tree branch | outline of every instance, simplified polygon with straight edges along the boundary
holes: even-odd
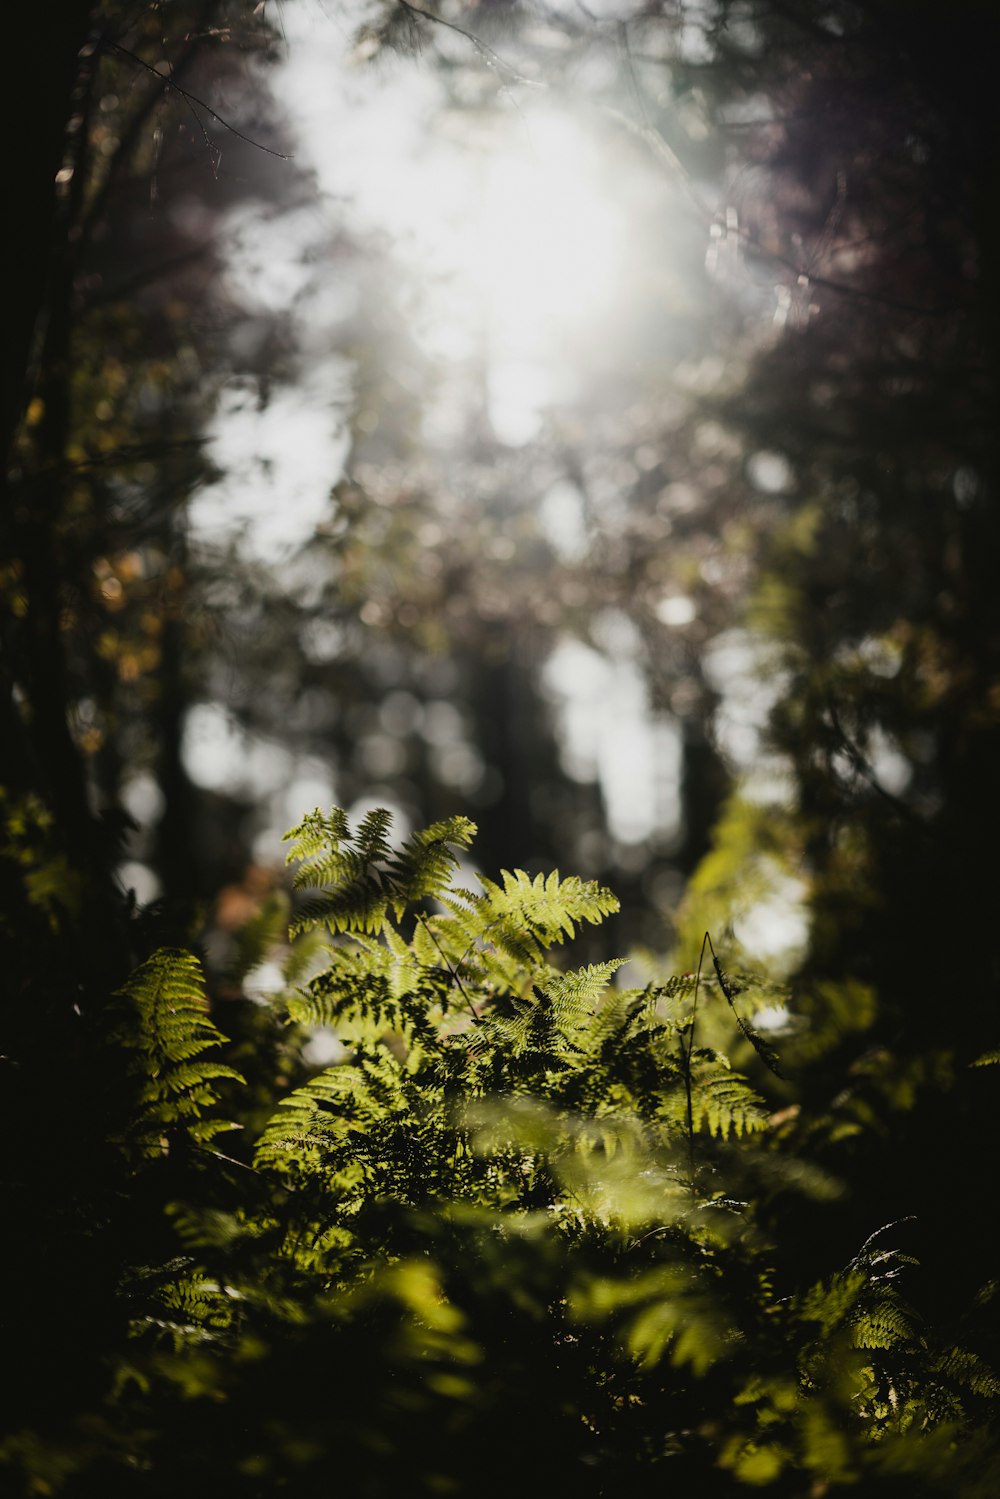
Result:
[[[192,107],[196,105],[204,110],[228,132],[256,149],[281,160],[292,160],[291,156],[268,147],[248,136],[224,118],[205,101],[173,81],[169,75],[163,74],[136,54],[116,42],[110,41],[105,45],[117,52],[162,81],[164,87],[178,94]]]

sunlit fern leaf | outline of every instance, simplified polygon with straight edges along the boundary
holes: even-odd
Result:
[[[450,818],[410,837],[400,852],[394,854],[389,841],[391,814],[381,808],[369,812],[353,834],[341,809],[334,808],[329,815],[315,811],[286,836],[293,842],[288,862],[302,861],[293,881],[296,888],[316,891],[300,902],[291,929],[294,935],[322,923],[335,932],[377,933],[383,930],[391,910],[399,917],[407,905],[443,893],[458,862],[456,850],[468,847],[476,828],[465,817]]]
[[[540,989],[551,1006],[554,1025],[564,1037],[580,1029],[584,1022],[590,1020],[613,975],[628,960],[616,959],[551,977]]]
[[[320,857],[333,860],[340,858],[340,845],[350,837],[346,812],[338,807],[332,807],[329,813],[323,813],[318,808],[308,814],[284,835],[284,840],[292,844],[286,859],[288,863],[299,863],[304,866]]]
[[[659,1028],[656,1012],[656,993],[652,986],[642,989],[608,989],[589,1015],[587,1024],[575,1038],[582,1047],[596,1059],[607,1048],[610,1057],[635,1034],[648,1035],[651,1030]]]
[[[541,994],[515,997],[506,1010],[492,1010],[480,1020],[475,1033],[476,1044],[489,1046],[498,1053],[510,1070],[523,1079],[525,1075],[524,1068],[512,1065],[530,1055],[539,1063],[554,1055],[556,1034],[551,1003]]]
[[[893,1279],[899,1267],[903,1265],[914,1265],[918,1262],[912,1257],[880,1242],[884,1234],[914,1220],[910,1216],[884,1223],[868,1236],[850,1262],[849,1268],[861,1270],[874,1283]]]
[[[407,905],[438,896],[448,889],[453,874],[458,865],[457,850],[468,849],[477,831],[475,824],[465,817],[456,816],[435,823],[425,829],[417,831],[408,838],[399,853],[390,857],[387,870],[394,893],[394,906],[398,917]]]
[[[678,975],[672,975],[662,984],[656,986],[657,993],[666,998],[674,998],[681,995],[693,994],[699,983],[696,975],[692,973]]]
[[[183,1134],[193,1143],[206,1143],[220,1132],[239,1127],[223,1119],[203,1117],[219,1100],[215,1084],[223,1080],[244,1083],[238,1071],[206,1054],[217,1053],[226,1040],[208,1016],[203,975],[196,959],[189,953],[174,949],[160,949],[135,970],[118,995],[122,1017],[112,1036],[132,1054],[131,1070],[138,1082],[138,1098],[125,1149],[143,1159],[152,1159],[168,1151],[171,1137]]]
[[[855,1268],[835,1274],[827,1281],[814,1284],[798,1299],[797,1308],[800,1316],[804,1321],[818,1324],[820,1331],[824,1337],[828,1337],[847,1322],[859,1304],[868,1284],[868,1278],[862,1270]]]
[[[390,924],[382,933],[383,945],[363,938],[358,945],[370,955],[370,961],[382,964],[393,993],[398,996],[416,990],[425,981],[428,971],[434,972],[441,964],[433,959],[428,963],[419,959],[412,944],[405,941]]]
[[[226,1290],[194,1260],[186,1256],[177,1256],[159,1267],[139,1267],[131,1272],[122,1287],[123,1299],[131,1309],[130,1331],[133,1336],[144,1335],[169,1342],[174,1351],[218,1345],[222,1336],[231,1328],[236,1318],[238,1293]]]
[[[611,892],[592,881],[584,881],[574,876],[561,880],[557,871],[532,878],[522,870],[501,871],[502,886],[481,878],[489,913],[508,938],[516,931],[529,934],[531,940],[540,950],[572,938],[581,922],[598,924],[619,910],[619,902]]]
[[[973,1061],[970,1065],[974,1067],[982,1067],[1000,1065],[1000,1049],[985,1052]]]
[[[696,1049],[689,1061],[690,1099],[690,1122],[696,1133],[706,1132],[711,1136],[725,1140],[732,1136],[740,1137],[760,1132],[767,1127],[769,1112],[746,1078],[730,1069],[725,1059],[706,1049]],[[684,1077],[683,1057],[678,1054],[664,1080],[669,1082],[660,1091],[660,1116],[676,1127],[686,1129],[688,1125],[688,1103]]]
[[[561,881],[557,872],[532,878],[523,871],[502,871],[502,885],[480,877],[484,892],[452,891],[440,898],[445,913],[428,920],[428,932],[445,952],[458,977],[485,984],[500,994],[524,994],[536,983],[548,949],[574,936],[582,922],[598,924],[619,908],[615,896],[597,884],[572,877]]]
[[[900,1344],[915,1344],[921,1341],[915,1314],[900,1298],[883,1295],[877,1300],[861,1308],[851,1322],[851,1341],[854,1347],[873,1349],[887,1349]]]
[[[255,1165],[295,1178],[306,1178],[328,1169],[348,1135],[357,1138],[385,1113],[401,1112],[408,1106],[399,1063],[388,1052],[362,1055],[357,1061],[330,1067],[285,1098],[265,1126],[255,1149]]]
[[[680,1125],[686,1123],[686,1109],[681,1058],[672,1045],[673,1038],[670,1032],[660,1027],[650,1027],[609,1036],[602,1045],[593,1070],[596,1076],[604,1080],[606,1096],[625,1102],[645,1119],[666,1119]]]
[[[382,808],[368,813],[356,831],[351,833],[344,810],[334,807],[328,815],[316,809],[285,836],[292,843],[287,862],[301,861],[292,881],[296,889],[313,888],[320,892],[301,902],[291,928],[293,936],[322,922],[336,932],[355,930],[376,932],[381,929],[385,915],[389,883],[383,866],[392,856],[387,834],[392,817]]]
[[[290,934],[294,937],[322,923],[334,933],[361,932],[375,934],[382,930],[387,918],[387,890],[380,872],[368,869],[353,875],[348,883],[321,891],[300,901],[290,928]]]
[[[710,1135],[725,1139],[734,1133],[737,1137],[762,1131],[767,1125],[768,1111],[746,1080],[739,1074],[720,1068],[716,1064],[704,1069],[696,1063],[692,1073],[692,1105],[695,1129],[705,1127]]]
[[[301,1089],[282,1103],[280,1111],[270,1120],[257,1144],[254,1160],[258,1170],[273,1171],[286,1180],[305,1183],[320,1175],[329,1175],[331,1164],[349,1126],[346,1116],[314,1094],[303,1096]]]
[[[450,982],[440,969],[427,969],[416,963],[405,944],[402,951],[364,939],[357,939],[355,946],[329,949],[330,966],[288,1000],[289,1017],[301,1023],[329,1027],[348,1045],[373,1045],[388,1032],[402,1036],[409,1047],[418,1046],[435,1049],[439,1030],[430,1017],[430,1010],[439,1008]]]
[[[288,950],[282,966],[282,972],[285,983],[290,987],[302,982],[309,973],[314,972],[325,949],[325,933],[318,930],[314,930],[299,937]]]
[[[439,898],[444,912],[424,919],[425,933],[437,950],[444,955],[458,981],[484,987],[501,994],[521,993],[529,986],[543,958],[541,948],[533,938],[508,931],[501,919],[493,916],[488,900],[482,896],[471,896],[471,904],[450,894]]]

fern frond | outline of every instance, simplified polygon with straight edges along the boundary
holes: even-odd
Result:
[[[584,881],[574,876],[561,880],[557,871],[532,878],[522,870],[505,871],[501,872],[502,886],[482,878],[485,905],[482,910],[488,910],[491,926],[495,926],[494,941],[515,944],[515,956],[524,946],[538,953],[575,936],[577,927],[584,922],[596,925],[619,910],[619,902],[612,892],[592,881]]]
[[[339,807],[332,807],[328,814],[321,812],[318,808],[308,814],[284,835],[284,841],[292,843],[286,859],[287,864],[297,863],[306,866],[313,861],[337,860],[340,856],[340,844],[350,838],[347,813]]]
[[[381,933],[392,910],[398,919],[408,904],[443,893],[458,860],[455,850],[468,847],[475,832],[474,824],[462,816],[448,819],[410,837],[397,855],[388,841],[392,815],[383,809],[371,810],[352,834],[343,810],[334,807],[329,815],[316,810],[285,836],[293,842],[288,862],[302,861],[293,881],[295,888],[316,891],[301,901],[291,927],[292,936],[324,923],[333,933]]]
[[[477,985],[496,995],[525,995],[547,969],[547,950],[573,936],[582,922],[597,924],[619,908],[615,896],[595,882],[585,882],[574,877],[561,881],[557,872],[533,877],[521,871],[502,871],[502,885],[480,877],[483,893],[455,889],[438,897],[444,912],[426,919],[426,935],[445,956],[458,982]]]
[[[161,948],[135,970],[117,996],[124,1014],[111,1036],[133,1055],[130,1069],[139,1081],[138,1097],[126,1147],[143,1159],[152,1159],[168,1151],[170,1135],[183,1132],[193,1143],[205,1143],[220,1132],[239,1127],[224,1120],[202,1118],[204,1112],[219,1101],[214,1084],[220,1081],[245,1082],[240,1073],[220,1060],[200,1060],[227,1041],[208,1016],[203,975],[196,959],[189,952]]]
[[[969,1390],[981,1398],[994,1400],[1000,1397],[1000,1378],[985,1361],[973,1353],[953,1346],[936,1361],[936,1370],[942,1377]]]
[[[693,994],[699,983],[697,975],[692,973],[688,973],[680,975],[672,975],[662,984],[657,986],[657,992],[665,998],[672,999],[682,995]]]
[[[868,1237],[846,1267],[828,1279],[813,1286],[798,1299],[797,1310],[801,1320],[818,1324],[822,1340],[826,1340],[842,1329],[846,1331],[852,1346],[859,1349],[886,1350],[899,1346],[911,1348],[924,1346],[917,1316],[891,1284],[900,1267],[917,1263],[912,1258],[893,1249],[879,1249],[875,1243],[881,1235],[905,1219],[882,1226]]]
[[[744,1076],[731,1070],[726,1062],[714,1052],[696,1049],[689,1061],[690,1068],[691,1104],[690,1122],[696,1133],[706,1129],[710,1136],[725,1139],[757,1133],[766,1129],[769,1111]],[[688,1119],[687,1098],[683,1088],[676,1085],[662,1093],[662,1115],[673,1124],[686,1126]]]
[[[545,983],[541,991],[551,1005],[553,1024],[565,1038],[580,1030],[584,1022],[589,1023],[614,974],[627,960],[615,959],[566,973],[554,976]]]
[[[822,1336],[826,1339],[848,1320],[864,1294],[868,1283],[867,1277],[862,1270],[856,1268],[834,1274],[828,1281],[815,1284],[805,1292],[798,1302],[798,1311],[803,1320],[818,1324]]]
[[[920,1340],[914,1315],[901,1300],[895,1297],[883,1297],[872,1305],[864,1308],[856,1315],[851,1326],[851,1342],[854,1347],[870,1349],[887,1349],[899,1344],[913,1344]]]
[[[600,1003],[593,1011],[583,1042],[589,1051],[596,1054],[610,1041],[622,1041],[633,1029],[646,1033],[657,1025],[656,1012],[657,993],[651,985],[642,990],[619,988],[605,992]]]
[[[439,896],[448,889],[452,875],[458,864],[455,849],[469,849],[477,830],[475,824],[465,817],[455,816],[435,823],[409,836],[398,855],[390,857],[387,872],[394,891],[394,908],[398,919],[406,905]]]
[[[449,977],[438,969],[428,969],[417,963],[409,947],[397,938],[395,943],[383,945],[368,939],[356,939],[355,946],[329,948],[330,966],[288,1001],[289,1018],[304,1024],[330,1027],[346,1045],[372,1045],[389,1031],[403,1036],[408,1046],[435,1047],[438,1033],[428,1016],[432,1007],[439,1007],[449,988]]]
[[[407,1102],[400,1064],[388,1052],[362,1055],[354,1062],[330,1067],[283,1099],[262,1132],[255,1150],[255,1165],[295,1179],[329,1172],[346,1158],[341,1148],[351,1139],[356,1143],[374,1122],[388,1115],[402,1112]]]

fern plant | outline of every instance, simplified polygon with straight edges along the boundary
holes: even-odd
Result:
[[[594,882],[510,871],[471,890],[452,883],[475,830],[464,818],[447,819],[393,847],[387,814],[370,813],[355,830],[340,810],[309,815],[290,835],[297,894],[285,994],[274,1000],[292,1038],[326,1027],[342,1042],[342,1060],[291,1086],[258,1129],[259,1094],[243,1087],[208,1010],[202,970],[188,953],[161,949],[134,973],[118,997],[109,1041],[126,1063],[133,1105],[121,1136],[130,1191],[148,1214],[118,1281],[128,1339],[116,1351],[109,1385],[81,1426],[40,1447],[37,1431],[15,1432],[2,1450],[34,1483],[72,1499],[94,1487],[145,1499],[193,1482],[241,1499],[325,1493],[351,1466],[363,1495],[542,1492],[569,1485],[585,1499],[676,1491],[723,1496],[747,1487],[785,1496],[843,1491],[986,1499],[997,1447],[990,1419],[1000,1386],[977,1337],[926,1325],[907,1292],[913,1257],[888,1239],[909,1229],[888,1224],[820,1278],[792,1275],[775,1239],[776,1194],[807,1215],[817,1197],[836,1202],[845,1189],[807,1160],[765,1095],[785,1104],[789,1084],[771,1081],[778,1062],[751,1024],[756,981],[727,971],[706,935],[696,970],[633,989],[620,984],[620,961],[564,968],[557,959],[583,926],[613,914],[616,898]],[[759,1074],[757,1088],[704,1039],[706,1009],[725,1020]],[[256,1141],[217,1150],[223,1109],[255,1127]],[[274,946],[273,914],[268,911],[236,952],[251,961]]]
[[[324,970],[288,1000],[288,1016],[301,1024],[329,1027],[349,1050],[350,1061],[329,1069],[285,1099],[257,1142],[256,1164],[288,1181],[322,1180],[325,1196],[325,1228],[345,1231],[374,1191],[395,1192],[412,1202],[465,1194],[484,1205],[534,1200],[541,1165],[477,1160],[473,1103],[544,1099],[552,1127],[558,1119],[565,1139],[548,1153],[587,1155],[580,1122],[627,1117],[640,1124],[644,1150],[672,1153],[683,1139],[690,1161],[696,1133],[725,1138],[762,1129],[767,1109],[719,1053],[694,1045],[694,1012],[686,1020],[679,1011],[686,987],[681,981],[637,991],[610,987],[621,959],[563,973],[554,962],[554,950],[575,936],[582,923],[599,923],[618,908],[614,895],[594,882],[505,871],[497,882],[481,877],[479,892],[451,885],[451,877],[475,830],[465,818],[450,819],[415,835],[393,853],[386,814],[373,812],[352,832],[342,811],[307,816],[289,835],[297,889],[307,891],[292,921],[296,934],[326,926],[332,938]]]
[[[219,1102],[218,1083],[224,1080],[242,1084],[242,1075],[218,1057],[226,1040],[209,1017],[204,978],[195,956],[179,949],[159,949],[134,972],[118,995],[120,1019],[110,1038],[122,1046],[128,1058],[127,1067],[136,1080],[134,1112],[126,1138],[127,1150],[142,1161],[168,1153],[174,1140],[201,1146],[239,1125],[206,1112]]]
[[[765,1072],[781,1075],[778,1060],[743,1009],[755,981],[726,971],[706,933],[697,971],[634,990],[617,984],[619,960],[565,971],[555,953],[585,923],[600,923],[618,907],[613,894],[592,882],[512,871],[471,891],[450,880],[474,830],[463,818],[439,823],[392,852],[387,819],[372,813],[353,834],[342,813],[314,814],[290,834],[303,900],[292,929],[330,932],[324,970],[287,998],[288,1015],[300,1024],[330,1027],[346,1048],[345,1059],[290,1094],[259,1136],[255,1164],[289,1189],[293,1227],[283,1246],[291,1261],[346,1293],[361,1275],[380,1285],[416,1241],[440,1268],[439,1297],[474,1295],[453,1254],[483,1254],[478,1225],[490,1224],[507,1244],[558,1242],[566,1270],[548,1281],[551,1336],[602,1348],[606,1376],[625,1398],[655,1405],[669,1395],[695,1424],[705,1381],[718,1380],[732,1392],[731,1430],[715,1456],[735,1480],[757,1486],[796,1472],[852,1483],[871,1468],[871,1443],[910,1430],[913,1390],[949,1387],[934,1407],[965,1419],[962,1390],[992,1391],[993,1372],[966,1350],[933,1346],[896,1285],[910,1258],[871,1241],[826,1281],[782,1295],[753,1208],[754,1183],[775,1173],[803,1196],[839,1188],[766,1146],[771,1108],[723,1054],[698,1040],[699,1007],[718,999]],[[621,1417],[604,1412],[605,1432],[620,1428]]]

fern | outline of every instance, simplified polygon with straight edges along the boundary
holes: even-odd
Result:
[[[164,1402],[169,1432],[204,1431],[220,1406],[265,1417],[238,1452],[239,1473],[260,1493],[325,1491],[344,1451],[363,1454],[378,1492],[398,1487],[419,1461],[419,1492],[462,1491],[502,1420],[555,1454],[550,1487],[594,1458],[592,1494],[658,1487],[675,1469],[683,1488],[766,1486],[802,1494],[822,1485],[908,1484],[929,1453],[942,1475],[934,1493],[979,1499],[950,1454],[959,1451],[973,1478],[990,1456],[980,1412],[1000,1388],[982,1354],[934,1337],[903,1295],[912,1260],[876,1231],[839,1271],[804,1274],[770,1235],[774,1189],[831,1201],[837,1190],[815,1163],[794,1153],[796,1130],[768,1130],[768,1104],[705,1036],[752,1039],[739,1010],[746,982],[717,967],[630,990],[614,984],[620,961],[562,967],[564,944],[614,909],[614,897],[595,884],[513,871],[473,892],[450,884],[470,824],[440,823],[394,850],[387,816],[371,814],[354,833],[338,809],[300,823],[295,847],[322,915],[304,917],[308,965],[273,1004],[290,1025],[276,1084],[288,1091],[257,1135],[252,1164],[196,1150],[226,1126],[216,1114],[223,1086],[237,1076],[223,1061],[195,959],[164,949],[137,970],[119,996],[115,1038],[127,1061],[135,1106],[125,1147],[140,1162],[171,1151],[171,1170],[143,1174],[142,1203],[168,1184],[159,1222],[138,1213],[132,1266],[116,1284],[131,1339],[114,1372],[115,1422]],[[329,1026],[345,1045],[344,1060],[291,1087],[284,1073],[290,1046],[306,1026]],[[131,1423],[128,1454],[158,1473],[165,1445]],[[258,955],[275,942],[271,913],[237,947]],[[469,1449],[447,1468],[452,1442]]]
[[[296,880],[325,890],[298,916],[296,927],[321,919],[342,938],[327,951],[328,967],[288,1001],[289,1017],[301,1023],[328,1026],[363,1059],[307,1085],[283,1105],[262,1136],[257,1157],[260,1166],[296,1174],[326,1164],[336,1175],[343,1162],[343,1129],[350,1129],[357,1160],[370,1150],[380,1110],[368,1111],[365,1126],[356,1112],[369,1084],[372,1048],[401,1047],[407,1073],[423,1098],[550,1095],[566,1111],[596,1116],[606,1109],[631,1110],[673,1140],[686,1130],[692,1151],[696,1133],[723,1140],[761,1132],[768,1111],[745,1080],[719,1053],[693,1045],[699,974],[675,977],[641,992],[608,993],[620,959],[562,974],[549,957],[586,922],[597,923],[618,908],[613,894],[592,881],[503,871],[499,883],[480,877],[482,894],[450,886],[456,847],[471,838],[472,827],[459,818],[416,834],[394,856],[388,819],[371,813],[353,834],[342,811],[327,814],[315,812],[292,831],[293,856],[304,861]],[[719,968],[720,983],[732,1008],[734,987]],[[428,899],[439,904],[436,913],[412,908]],[[685,1020],[678,1008],[690,994],[693,1008]]]
[[[438,898],[446,912],[426,921],[422,954],[429,959],[431,946],[444,958],[459,981],[485,986],[491,992],[499,994],[525,994],[547,966],[546,952],[573,937],[582,923],[598,924],[619,908],[613,893],[594,882],[560,878],[558,872],[532,878],[523,871],[502,871],[501,885],[481,877],[482,894],[464,890],[440,891]]]
[[[691,1116],[695,1130],[705,1129],[712,1136],[725,1140],[734,1134],[737,1138],[762,1131],[767,1126],[768,1110],[743,1076],[731,1070],[727,1061],[717,1053],[707,1050],[696,1050],[693,1057],[690,1076],[691,1088]],[[666,1116],[680,1123],[679,1099],[676,1092],[667,1095]]]
[[[301,1180],[322,1176],[334,1188],[338,1171],[366,1154],[366,1142],[383,1119],[407,1113],[409,1103],[400,1064],[387,1052],[359,1055],[351,1065],[330,1067],[284,1099],[261,1134],[255,1150],[255,1163],[262,1168],[276,1170],[288,1179]]]
[[[139,1267],[128,1278],[122,1289],[132,1309],[129,1331],[133,1337],[152,1334],[155,1342],[166,1339],[175,1351],[210,1346],[234,1325],[235,1317],[234,1296],[226,1292],[220,1284],[205,1273],[195,1260],[187,1256],[177,1256],[161,1266]]]
[[[1000,1379],[991,1367],[981,1358],[967,1350],[952,1346],[936,1360],[936,1371],[947,1381],[966,1388],[981,1399],[994,1401],[1000,1398]]]
[[[428,1014],[432,1006],[446,1004],[449,987],[448,975],[421,965],[390,927],[384,932],[385,946],[357,934],[351,947],[328,948],[329,967],[313,979],[305,990],[298,991],[289,1001],[289,1017],[302,1023],[330,1027],[348,1046],[374,1044],[387,1032],[401,1035],[410,1049],[421,1043],[433,1045],[436,1033]]]
[[[160,949],[134,971],[118,996],[121,1018],[111,1037],[130,1054],[130,1070],[137,1083],[136,1107],[126,1142],[128,1152],[145,1161],[168,1152],[172,1141],[181,1138],[198,1145],[208,1143],[219,1133],[240,1127],[225,1119],[205,1116],[220,1100],[216,1085],[223,1081],[243,1083],[244,1079],[234,1068],[216,1059],[226,1040],[208,1016],[203,975],[195,957],[178,949]]]
[[[291,928],[292,936],[323,923],[333,932],[381,933],[392,911],[399,917],[408,904],[433,896],[445,883],[458,862],[456,850],[469,847],[476,828],[467,818],[455,817],[442,821],[408,839],[399,853],[394,855],[388,839],[391,816],[381,808],[369,812],[352,834],[344,811],[334,807],[328,815],[315,810],[285,836],[292,843],[287,862],[300,862],[293,881],[295,888],[318,891],[301,902]]]
[[[291,1239],[292,1251],[353,1256],[358,1218],[386,1194],[411,1203],[460,1197],[509,1212],[542,1198],[568,1226],[579,1212],[594,1222],[640,1225],[691,1210],[690,1189],[679,1182],[671,1157],[680,1136],[734,1139],[761,1131],[767,1111],[748,1083],[718,1052],[693,1045],[698,976],[682,975],[641,991],[610,988],[621,959],[563,972],[552,962],[556,951],[586,923],[598,923],[618,908],[613,894],[594,882],[505,870],[497,882],[480,877],[481,893],[451,886],[456,848],[471,836],[471,826],[458,819],[416,834],[393,855],[388,820],[370,815],[353,834],[342,812],[327,814],[315,812],[293,831],[293,856],[303,859],[297,882],[322,890],[297,916],[296,929],[317,920],[337,932],[324,969],[287,1000],[288,1017],[300,1024],[328,1026],[351,1050],[347,1059],[288,1095],[256,1144],[255,1165],[307,1196],[319,1189],[308,1231]]]

